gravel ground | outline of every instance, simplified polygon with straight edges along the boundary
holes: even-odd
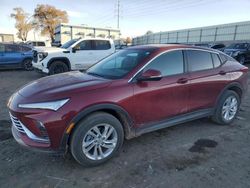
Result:
[[[92,168],[86,168],[77,164],[69,154],[65,157],[48,155],[27,150],[19,146],[10,134],[10,123],[6,103],[9,96],[19,87],[33,80],[37,79],[42,76],[34,72],[17,71],[0,71],[0,94],[1,98],[0,103],[0,187],[82,187],[121,187],[135,188],[139,187],[146,188],[164,187],[179,188],[215,187],[240,188],[250,187],[250,149],[249,145],[250,141],[250,90],[242,103],[240,112],[237,118],[231,126],[221,126],[214,124],[207,118],[194,121],[151,133],[142,136],[125,142],[121,153],[113,159],[101,166]]]

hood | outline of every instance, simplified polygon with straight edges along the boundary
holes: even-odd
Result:
[[[55,47],[35,47],[34,50],[36,50],[38,52],[60,52],[67,51],[69,50],[61,48]]]
[[[75,91],[79,92],[97,89],[101,88],[106,87],[111,83],[110,80],[100,78],[96,77],[76,71],[55,75],[45,77],[32,82],[26,85],[17,92],[24,97],[30,97],[35,98],[37,97],[42,98],[40,97],[45,98],[49,96],[61,97],[65,96],[69,94],[69,92],[73,92]]]

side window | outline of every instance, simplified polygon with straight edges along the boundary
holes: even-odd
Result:
[[[94,47],[95,45],[95,50],[107,50],[111,48],[111,45],[109,41],[105,40],[94,40],[94,45],[95,43]]]
[[[92,50],[92,46],[91,42],[92,44],[91,40],[85,40],[81,42],[75,46],[75,49],[78,50]]]
[[[18,46],[17,45],[7,44],[5,47],[5,51],[8,52],[19,52],[20,50]]]
[[[148,70],[149,69],[153,69],[157,70],[161,72],[162,76],[167,76],[172,75],[179,74],[184,72],[184,65],[183,54],[181,50],[176,51],[168,52],[158,57],[154,60],[146,67],[144,71]]]
[[[26,46],[21,46],[20,45],[21,49],[22,52],[26,52],[31,51],[31,48],[30,48]]]
[[[45,46],[45,43],[43,42],[37,42],[37,46]]]
[[[209,52],[202,51],[196,50],[188,50],[186,51],[188,63],[189,69],[189,71],[197,71],[209,69],[213,68],[213,64],[211,56]]]
[[[214,67],[219,67],[221,64],[221,62],[217,54],[211,53],[214,65]]]
[[[5,45],[4,44],[0,44],[0,52],[5,52]]]

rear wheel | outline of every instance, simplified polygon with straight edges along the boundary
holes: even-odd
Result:
[[[245,57],[244,56],[240,56],[238,59],[240,64],[244,64],[245,62]]]
[[[121,147],[123,143],[124,135],[122,126],[118,119],[113,116],[109,114],[99,112],[101,113],[95,113],[89,116],[79,123],[71,136],[70,147],[71,152],[76,161],[85,166],[95,166],[105,162],[114,156]]]
[[[33,70],[32,61],[31,59],[25,59],[23,62],[23,67],[26,71],[30,71]]]
[[[68,67],[64,62],[60,61],[56,61],[52,63],[49,68],[49,73],[50,75],[57,74],[69,71],[69,68]]]
[[[224,125],[230,124],[235,118],[239,110],[240,103],[240,99],[239,95],[235,92],[230,90],[227,90],[222,96],[219,102],[212,119],[217,123]]]

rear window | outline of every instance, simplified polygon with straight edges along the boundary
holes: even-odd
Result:
[[[109,41],[105,40],[94,40],[93,43],[94,41],[95,50],[107,50],[111,48],[111,45]]]
[[[188,50],[186,51],[189,68],[189,71],[197,71],[211,69],[213,68],[213,64],[211,54],[209,52],[194,50]]]

